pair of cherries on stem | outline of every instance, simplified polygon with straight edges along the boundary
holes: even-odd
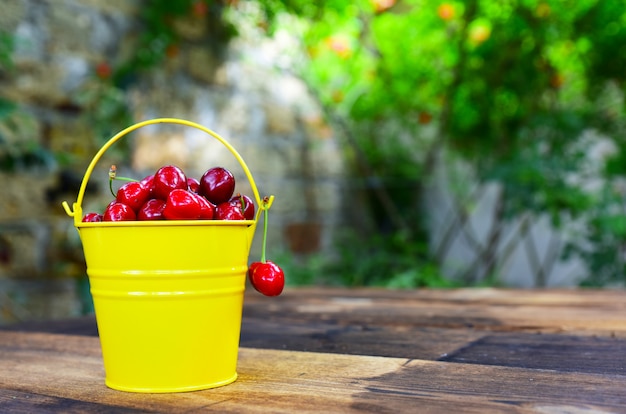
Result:
[[[271,197],[264,197],[260,207],[263,211],[264,217],[263,235],[261,257],[261,261],[251,263],[248,269],[248,277],[253,287],[259,292],[266,296],[277,296],[281,294],[284,288],[285,280],[284,271],[278,265],[271,261],[266,260],[266,248],[268,221],[268,211],[273,201],[273,196]]]

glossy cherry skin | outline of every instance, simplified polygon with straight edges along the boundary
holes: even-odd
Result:
[[[200,180],[199,194],[203,196],[215,205],[228,201],[233,195],[235,187],[235,179],[232,173],[223,167],[215,167],[206,171],[203,175]]]
[[[192,192],[181,189],[174,189],[169,194],[167,198],[163,212],[164,217],[168,220],[196,220],[200,218],[202,211],[200,204]]]
[[[153,198],[154,180],[154,174],[152,174],[145,177],[145,178],[140,181],[149,192],[150,195],[149,198]]]
[[[195,192],[193,193],[198,193],[200,184],[198,180],[192,177],[188,177],[187,179],[188,189],[190,191]]]
[[[264,262],[254,262],[249,266],[248,275],[250,281],[253,287],[259,292],[266,296],[277,296],[281,294],[283,290],[285,282],[285,278],[283,270],[276,264],[270,261]]]
[[[150,199],[141,207],[137,214],[137,219],[141,221],[152,220],[164,220],[165,218],[163,212],[166,202],[162,200],[158,199]]]
[[[116,199],[119,203],[125,204],[133,209],[136,213],[150,197],[150,190],[140,182],[127,182],[118,189]]]
[[[224,202],[216,206],[215,215],[215,220],[245,220],[243,212],[239,205],[232,204],[229,202]]]
[[[255,207],[254,203],[251,198],[245,195],[237,194],[230,199],[228,202],[242,209],[245,220],[254,220]]]
[[[202,196],[190,190],[189,192],[198,202],[200,206],[200,215],[199,219],[206,220],[210,220],[214,218],[216,209],[216,206],[210,202]]]
[[[112,201],[107,207],[104,212],[103,217],[103,221],[132,221],[136,220],[136,214],[132,208],[125,204],[116,201]]]
[[[248,277],[251,283],[252,283],[252,275],[255,270],[262,262],[254,262],[250,264],[248,270]]]
[[[82,217],[82,222],[99,222],[103,221],[103,215],[98,213],[92,212],[85,214],[83,218]]]
[[[180,189],[186,190],[188,187],[187,178],[183,171],[178,167],[170,165],[159,168],[154,175],[153,184],[153,192],[152,196],[166,201],[171,190]]]

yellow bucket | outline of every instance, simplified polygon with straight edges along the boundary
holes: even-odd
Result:
[[[67,214],[72,217],[82,242],[95,310],[103,357],[106,385],[113,389],[133,392],[154,393],[185,392],[221,386],[235,382],[248,255],[262,206],[257,187],[247,166],[235,149],[219,135],[196,123],[173,118],[160,118],[137,123],[120,132],[109,140],[94,157],[86,171],[72,210],[65,201],[63,205]],[[258,210],[254,220],[236,221],[210,220],[168,221],[82,222],[82,201],[89,178],[99,159],[111,145],[127,134],[143,126],[159,123],[172,123],[193,127],[205,132],[221,142],[236,158],[250,182]]]

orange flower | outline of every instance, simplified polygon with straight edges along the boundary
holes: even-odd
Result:
[[[208,10],[208,6],[206,2],[202,0],[198,0],[193,2],[191,11],[193,16],[198,18],[202,18],[203,17],[207,14]]]
[[[111,77],[112,73],[112,69],[110,65],[106,62],[101,62],[95,67],[95,72],[98,77],[102,79],[107,79]]]
[[[170,43],[165,49],[165,53],[168,58],[173,58],[179,55],[180,51],[180,48],[178,44],[174,43]]]
[[[489,26],[478,24],[479,25],[474,25],[470,28],[469,33],[469,39],[474,45],[478,45],[486,41],[490,37],[491,33],[491,29]]]
[[[555,73],[550,79],[550,84],[553,88],[557,89],[561,87],[563,84],[565,80],[563,75],[558,73]]]
[[[332,36],[328,38],[327,37],[326,42],[327,46],[340,57],[345,59],[352,55],[352,50],[348,40],[340,36]]]
[[[338,103],[342,102],[344,100],[345,96],[342,90],[334,90],[331,95],[331,98],[333,102]]]
[[[418,122],[423,125],[429,124],[430,123],[432,119],[432,115],[429,113],[425,111],[421,111],[418,115]]]
[[[455,11],[454,7],[450,4],[446,3],[443,3],[438,7],[437,12],[439,17],[445,21],[450,20],[455,17]]]
[[[394,0],[371,0],[371,2],[374,7],[376,13],[381,13],[389,9],[395,5],[396,1]]]

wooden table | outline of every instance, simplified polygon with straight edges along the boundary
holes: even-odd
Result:
[[[133,394],[106,388],[95,321],[92,316],[67,321],[23,324],[0,329],[0,413],[81,412],[264,412],[365,412],[388,413],[404,412],[485,413],[489,412],[552,413],[626,413],[626,291],[469,289],[398,291],[371,289],[340,289],[300,288],[286,290],[279,298],[266,298],[249,289],[246,295],[238,369],[239,379],[231,385],[209,390],[176,394]]]

